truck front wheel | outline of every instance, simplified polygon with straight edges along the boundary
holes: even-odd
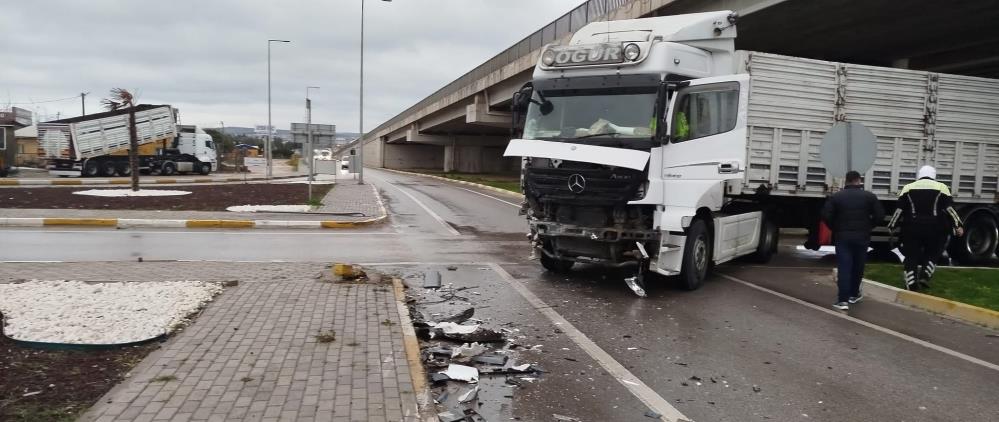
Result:
[[[94,160],[88,160],[84,163],[82,171],[84,177],[94,177],[99,175],[100,171],[100,167],[98,162]]]
[[[999,234],[996,221],[993,216],[985,212],[977,212],[970,217],[965,224],[965,231],[964,236],[952,239],[950,252],[962,265],[977,265],[988,261],[996,250],[999,239]]]
[[[688,230],[685,245],[680,279],[682,287],[687,290],[696,290],[702,285],[707,276],[712,257],[710,233],[705,222],[701,219],[698,219],[693,222]]]
[[[207,175],[211,173],[212,167],[210,163],[201,163],[199,166],[199,173],[202,175]]]
[[[749,257],[754,262],[762,264],[768,263],[777,252],[779,241],[779,229],[776,224],[770,219],[765,218],[761,226],[761,231],[757,251]]]

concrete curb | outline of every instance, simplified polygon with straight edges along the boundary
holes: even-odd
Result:
[[[0,186],[79,186],[102,185],[130,185],[131,181],[127,178],[113,179],[90,179],[84,178],[68,179],[0,179]],[[148,179],[144,182],[140,180],[140,185],[147,186],[165,184],[191,184],[214,183],[243,182],[245,180],[240,177],[227,177],[225,178],[205,178],[183,179]],[[246,178],[245,181],[255,181],[278,180],[302,177],[297,175],[295,176],[287,176],[273,177],[269,179],[265,177],[260,177]]]
[[[404,291],[405,287],[400,278],[392,277],[393,290],[397,305],[397,309],[399,316],[404,339],[404,346],[417,401],[418,407],[415,411],[423,419],[427,419],[431,414],[421,415],[420,409],[428,409],[431,404],[426,372],[423,367],[419,344],[406,302]]]
[[[939,297],[902,289],[864,278],[862,282],[863,294],[879,301],[893,303],[915,308],[970,323],[994,329],[999,329],[999,312]],[[835,269],[833,273],[834,283],[836,276]]]
[[[259,229],[273,228],[296,229],[339,229],[356,228],[380,223],[387,219],[387,213],[379,217],[356,221],[319,220],[313,221],[251,220],[229,220],[181,219],[136,219],[114,218],[0,218],[0,227],[35,227],[58,226],[136,228],[218,228]]]
[[[381,170],[402,174],[426,177],[443,181],[453,183],[476,187],[482,189],[500,193],[523,200],[524,196],[518,193],[503,189],[477,183],[453,179],[429,174],[384,168],[381,168]]]

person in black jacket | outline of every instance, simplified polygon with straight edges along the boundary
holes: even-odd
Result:
[[[855,171],[849,171],[846,175],[846,187],[827,199],[822,212],[822,217],[833,233],[833,240],[836,248],[838,297],[833,307],[840,310],[848,310],[850,305],[859,302],[863,297],[860,288],[868,251],[872,229],[884,220],[885,214],[883,207],[874,194],[863,189],[861,175]]]

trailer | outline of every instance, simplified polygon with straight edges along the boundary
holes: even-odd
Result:
[[[131,171],[128,160],[130,143],[128,110],[117,110],[65,119],[39,124],[39,155],[46,160],[50,174],[60,176],[129,176]],[[196,126],[177,125],[174,110],[170,105],[143,105],[135,107],[135,116],[139,149],[138,154],[140,171],[155,174],[171,175],[177,173],[191,173],[208,174],[217,168],[215,147],[212,137]]]
[[[776,252],[780,227],[817,229],[823,200],[843,186],[846,169],[861,171],[865,184],[891,211],[901,187],[915,179],[915,172],[923,163],[937,166],[939,180],[951,186],[956,207],[966,224],[966,236],[951,241],[951,255],[971,264],[991,258],[999,244],[997,178],[999,174],[999,80],[815,60],[734,49],[737,16],[729,11],[597,23],[582,27],[567,44],[544,47],[532,78],[513,98],[514,135],[504,155],[523,157],[522,181],[531,242],[540,252],[541,265],[552,271],[566,271],[576,263],[637,267],[635,275],[626,280],[636,293],[644,294],[644,277],[651,273],[680,277],[683,287],[697,289],[713,266],[745,255],[764,263]],[[884,231],[874,237],[876,249],[891,249],[893,239]]]

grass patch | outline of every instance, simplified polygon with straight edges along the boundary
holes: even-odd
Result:
[[[246,383],[250,382],[254,380],[254,378],[248,377],[242,377],[240,381],[244,383]]]
[[[307,205],[309,205],[315,207],[320,207],[324,204],[323,203],[321,198],[315,198],[315,197],[307,201]]]
[[[10,422],[38,422],[42,421],[51,422],[73,422],[76,418],[76,412],[68,412],[64,409],[52,406],[38,405],[21,406],[10,413]]]
[[[518,193],[522,193],[519,176],[513,175],[483,174],[471,174],[452,172],[440,172],[424,171],[422,173],[443,177],[454,180],[464,181],[481,184],[506,190]]]
[[[999,269],[983,269],[938,267],[932,280],[930,288],[921,292],[927,294],[984,308],[999,311]],[[904,288],[902,266],[897,264],[870,263],[865,268],[865,278],[900,288]]]
[[[151,383],[162,382],[167,382],[176,381],[177,377],[173,375],[162,375],[164,376],[159,376],[154,378],[150,381]]]
[[[331,330],[332,331],[322,332],[315,336],[317,342],[322,343],[330,343],[336,341],[336,332]]]
[[[385,319],[385,320],[381,322],[381,325],[386,326],[391,326],[395,325],[395,323],[389,319]]]

